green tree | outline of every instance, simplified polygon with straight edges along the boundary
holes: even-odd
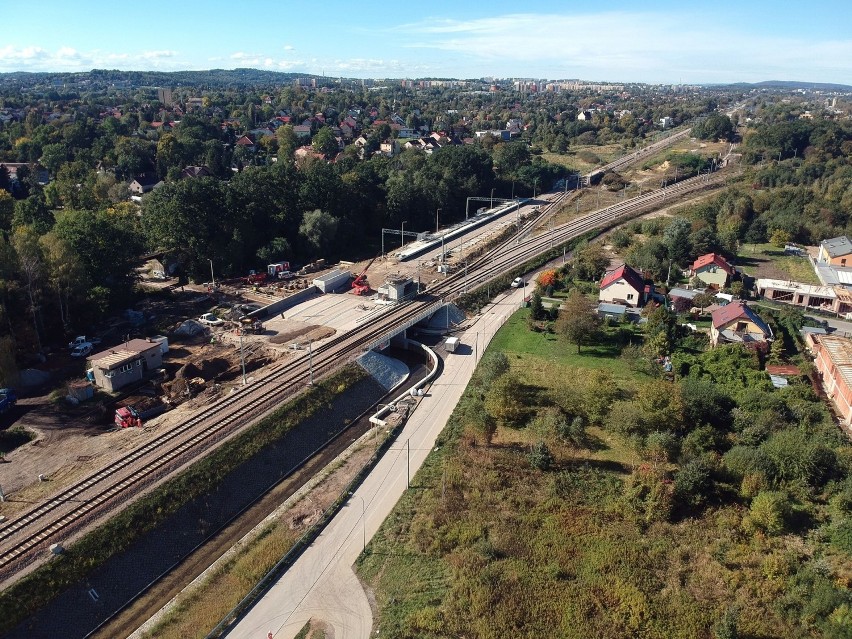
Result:
[[[327,254],[334,242],[338,231],[339,221],[330,214],[318,209],[316,209],[305,214],[299,229],[299,234],[310,251],[307,255],[317,257]]]
[[[560,312],[556,324],[556,331],[571,343],[576,344],[578,354],[580,353],[582,344],[589,343],[596,334],[598,330],[600,322],[592,302],[575,288],[570,293],[563,308]]]
[[[330,127],[325,126],[321,128],[312,139],[312,146],[315,151],[323,154],[326,158],[330,158],[334,156],[338,153],[339,149],[338,143]]]
[[[484,406],[487,412],[503,427],[519,425],[525,411],[522,395],[522,388],[518,379],[513,374],[504,374],[495,380],[485,392]]]
[[[669,259],[675,264],[681,266],[685,265],[691,253],[690,238],[692,230],[692,226],[690,222],[684,218],[676,217],[669,224],[664,234],[664,239]]]
[[[543,305],[541,295],[536,289],[531,296],[530,306],[532,319],[539,321],[545,319],[546,315],[546,312]]]
[[[752,500],[747,521],[747,525],[771,535],[778,535],[784,531],[791,509],[788,495],[784,492],[778,491],[762,491]]]
[[[546,471],[550,469],[554,461],[554,458],[547,444],[543,441],[539,441],[533,445],[528,455],[528,460],[531,466],[539,470]]]
[[[508,358],[504,352],[488,350],[480,362],[477,371],[479,379],[479,385],[484,388],[488,387],[501,377],[510,372],[510,364]]]

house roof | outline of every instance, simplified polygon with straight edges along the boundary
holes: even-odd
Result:
[[[625,264],[619,268],[607,273],[601,282],[600,289],[603,289],[607,287],[621,279],[624,279],[628,285],[639,293],[643,292],[645,288],[644,282],[641,276],[632,268]]]
[[[143,173],[136,176],[133,181],[137,182],[141,186],[151,186],[156,184],[161,181],[156,174],[152,173]]]
[[[131,360],[138,358],[139,354],[155,348],[159,349],[161,345],[157,342],[150,341],[143,339],[133,339],[121,344],[120,346],[93,354],[88,359],[93,362],[97,362],[98,367],[103,368],[112,368]]]
[[[766,336],[771,336],[771,331],[767,324],[750,308],[742,301],[738,300],[715,310],[711,315],[713,326],[717,329],[721,329],[736,320],[743,319],[753,322]]]
[[[852,243],[846,235],[834,238],[826,239],[821,242],[821,245],[829,255],[831,258],[847,255],[852,253]]]
[[[692,300],[699,294],[703,292],[703,291],[699,289],[687,289],[674,287],[669,290],[668,295],[671,298],[682,298]]]
[[[627,308],[625,305],[600,302],[597,308],[598,312],[605,313],[621,315],[626,314]]]
[[[841,377],[848,388],[852,386],[852,342],[847,338],[831,335],[821,335],[815,336],[818,344],[825,349],[825,351],[837,371],[837,376]]]
[[[706,254],[699,257],[695,260],[692,266],[692,271],[697,271],[697,270],[714,264],[730,275],[734,274],[734,270],[722,256],[714,253]]]

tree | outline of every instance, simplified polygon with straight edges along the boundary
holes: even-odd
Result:
[[[664,240],[668,254],[669,259],[675,264],[683,266],[687,261],[691,251],[690,244],[690,237],[692,228],[690,222],[684,218],[676,217],[671,221],[664,234]]]
[[[571,343],[576,344],[578,354],[580,353],[582,344],[587,343],[596,335],[600,322],[592,302],[576,289],[572,289],[565,303],[564,309],[560,310],[556,325],[556,330]]]
[[[338,143],[330,127],[325,126],[321,128],[312,139],[312,146],[315,151],[323,154],[326,158],[330,158],[337,154],[339,148]]]
[[[299,229],[299,234],[306,243],[311,253],[307,255],[316,257],[325,254],[333,244],[337,233],[339,221],[328,213],[321,210],[316,209],[305,214]]]
[[[543,305],[541,295],[536,289],[532,294],[530,303],[531,313],[531,319],[538,321],[543,320],[546,316],[546,312]]]
[[[531,466],[539,470],[546,471],[552,466],[554,459],[550,449],[544,441],[538,441],[531,449],[528,456],[528,460]]]
[[[746,524],[769,535],[777,535],[784,531],[791,509],[788,495],[781,491],[760,491],[752,501]]]
[[[481,360],[478,367],[479,385],[484,388],[488,388],[499,378],[506,374],[510,371],[510,366],[508,358],[503,351],[495,351],[489,350]]]
[[[19,261],[19,265],[30,306],[29,310],[32,317],[33,326],[38,352],[42,351],[41,326],[40,288],[43,275],[43,260],[38,241],[38,236],[32,228],[26,227],[21,227],[16,229],[12,237],[12,242]]]
[[[502,426],[517,426],[525,412],[525,408],[522,399],[522,388],[518,379],[513,374],[504,374],[491,384],[485,394],[484,406],[487,412]]]
[[[276,129],[276,137],[278,140],[278,154],[279,162],[292,162],[294,158],[294,153],[300,144],[291,124],[286,124]]]
[[[775,246],[782,249],[791,241],[792,237],[791,233],[789,231],[782,229],[777,229],[773,231],[768,241]]]
[[[590,281],[597,281],[604,273],[609,263],[609,259],[600,243],[592,243],[579,246],[575,251],[573,263],[574,274],[578,279]]]
[[[77,254],[67,242],[61,238],[54,232],[49,232],[41,237],[39,241],[43,252],[48,279],[53,287],[56,294],[62,325],[67,328],[71,327],[71,297],[84,297],[88,284],[88,279]]]

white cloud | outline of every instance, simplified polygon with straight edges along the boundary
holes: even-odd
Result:
[[[282,48],[286,51],[290,51],[295,50],[295,49],[296,48],[291,45],[286,45]]]
[[[674,14],[613,11],[582,15],[558,14],[511,14],[468,21],[446,20],[428,20],[396,27],[388,33],[402,34],[409,39],[402,48],[438,51],[444,59],[434,61],[449,69],[456,63],[477,73],[458,71],[454,75],[490,74],[565,77],[581,76],[615,80],[676,81],[680,76],[688,81],[734,81],[748,74],[760,79],[812,79],[815,71],[821,68],[829,81],[852,82],[848,61],[852,52],[852,40],[815,42],[740,32],[727,16],[720,14],[718,22],[683,11]]]
[[[109,52],[99,50],[81,51],[64,45],[52,51],[35,46],[18,48],[11,46],[0,47],[0,71],[80,71],[95,68],[113,68],[118,65],[126,69],[141,69],[159,68],[168,69],[187,68],[187,62],[178,59],[179,52],[170,50],[162,50],[144,51],[139,53]]]

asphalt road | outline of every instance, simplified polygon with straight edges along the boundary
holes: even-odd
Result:
[[[374,470],[314,543],[227,635],[231,639],[286,639],[294,637],[310,619],[324,620],[332,629],[335,639],[366,639],[370,636],[373,620],[368,598],[351,567],[407,488],[408,476],[413,477],[433,447],[470,379],[478,359],[496,331],[520,305],[524,290],[514,290],[499,297],[481,313],[465,332],[459,336],[465,348],[446,357],[442,374],[429,387],[427,395],[410,417],[396,443],[379,462]]]

